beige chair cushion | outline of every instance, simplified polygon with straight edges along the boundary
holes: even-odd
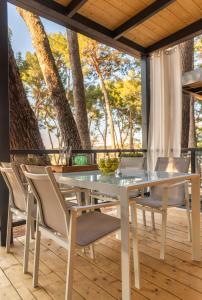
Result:
[[[76,243],[80,246],[86,246],[105,236],[106,235],[111,233],[119,229],[120,229],[120,219],[98,212],[92,211],[94,212],[85,213],[78,217],[77,220],[77,234]]]

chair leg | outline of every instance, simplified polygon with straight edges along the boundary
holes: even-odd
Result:
[[[39,265],[40,249],[41,232],[40,231],[38,226],[38,222],[37,221],[36,230],[36,236],[35,245],[34,262],[33,279],[33,287],[37,287],[38,285],[38,281]]]
[[[161,235],[160,250],[160,259],[164,260],[165,258],[165,251],[166,235],[167,219],[167,211],[168,210],[162,212],[162,230]]]
[[[70,218],[69,235],[69,246],[68,251],[67,270],[66,285],[65,300],[71,300],[72,298],[73,280],[74,259],[75,253],[76,232],[76,212],[72,211],[71,214]]]
[[[137,210],[135,205],[131,205],[130,209],[131,211],[131,228],[132,238],[133,256],[134,271],[135,283],[135,287],[138,289],[140,289],[140,269],[139,256],[138,241],[138,237],[137,218]]]
[[[23,268],[23,272],[25,275],[28,271],[29,254],[30,235],[31,229],[31,207],[29,201],[27,203],[27,210],[26,225],[25,242],[24,251],[24,255]]]
[[[116,211],[116,217],[120,219],[121,215],[120,208],[121,207],[117,206]],[[121,230],[118,230],[116,234],[116,239],[121,240]]]
[[[7,226],[7,231],[6,246],[6,252],[9,253],[10,249],[11,236],[12,228],[12,213],[9,207],[8,211],[8,215]]]
[[[89,190],[85,192],[85,205],[90,205],[91,203],[91,199],[90,192]],[[89,248],[90,250],[90,256],[93,261],[95,258],[94,244],[92,244],[92,246],[91,244]]]
[[[33,218],[31,218],[31,239],[35,239],[35,219]]]
[[[191,217],[191,213],[190,208],[189,199],[187,199],[186,204],[187,217],[188,221],[188,241],[190,241],[191,243],[192,239],[192,232]]]
[[[95,260],[95,255],[94,244],[93,244],[91,245],[90,246],[90,258],[93,260]]]
[[[155,230],[155,216],[153,210],[151,213],[152,229]]]
[[[146,228],[146,214],[144,208],[142,211],[143,220],[143,224]]]

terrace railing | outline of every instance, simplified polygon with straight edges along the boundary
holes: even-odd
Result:
[[[102,156],[108,154],[115,154],[119,156],[123,154],[131,155],[139,155],[136,153],[141,153],[146,156],[147,152],[147,149],[93,149],[89,150],[72,150],[72,154],[74,155],[79,154],[87,154],[91,155],[91,161],[96,164],[100,156]],[[202,148],[188,148],[186,149],[182,149],[181,153],[182,153],[183,156],[187,156],[191,157],[191,172],[194,173],[196,172],[201,174],[202,177]],[[61,150],[59,149],[47,150],[42,149],[44,150],[12,150],[10,151],[11,155],[20,156],[32,155],[36,155],[37,156],[61,154]],[[71,160],[70,163],[72,163]]]

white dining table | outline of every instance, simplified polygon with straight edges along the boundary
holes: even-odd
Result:
[[[147,187],[163,184],[171,184],[186,180],[191,181],[192,205],[192,260],[196,261],[200,261],[201,257],[200,256],[200,178],[198,174],[161,172],[155,172],[139,171],[128,168],[121,173],[108,176],[100,174],[100,171],[93,171],[74,173],[59,173],[55,174],[56,180],[60,183],[68,185],[97,191],[101,193],[111,194],[112,193],[116,195],[120,200],[121,237],[121,258],[122,280],[122,299],[127,300],[131,299],[131,293],[130,250],[130,241],[129,234],[130,230],[129,221],[129,198],[128,200],[129,191],[143,189]]]

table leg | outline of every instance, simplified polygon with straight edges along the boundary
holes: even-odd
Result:
[[[116,208],[117,212],[116,210],[116,217],[119,218],[120,218],[120,208],[118,205]],[[116,235],[116,239],[121,240],[121,230],[117,231]]]
[[[192,259],[196,261],[200,261],[200,179],[199,175],[198,175],[191,177],[192,189]]]
[[[120,191],[120,195],[121,223],[121,260],[122,280],[122,299],[126,300],[130,300],[131,298],[131,293],[130,286],[131,288],[130,269],[130,246],[129,229],[130,231],[129,224],[129,210],[128,193],[126,189],[125,188]]]

